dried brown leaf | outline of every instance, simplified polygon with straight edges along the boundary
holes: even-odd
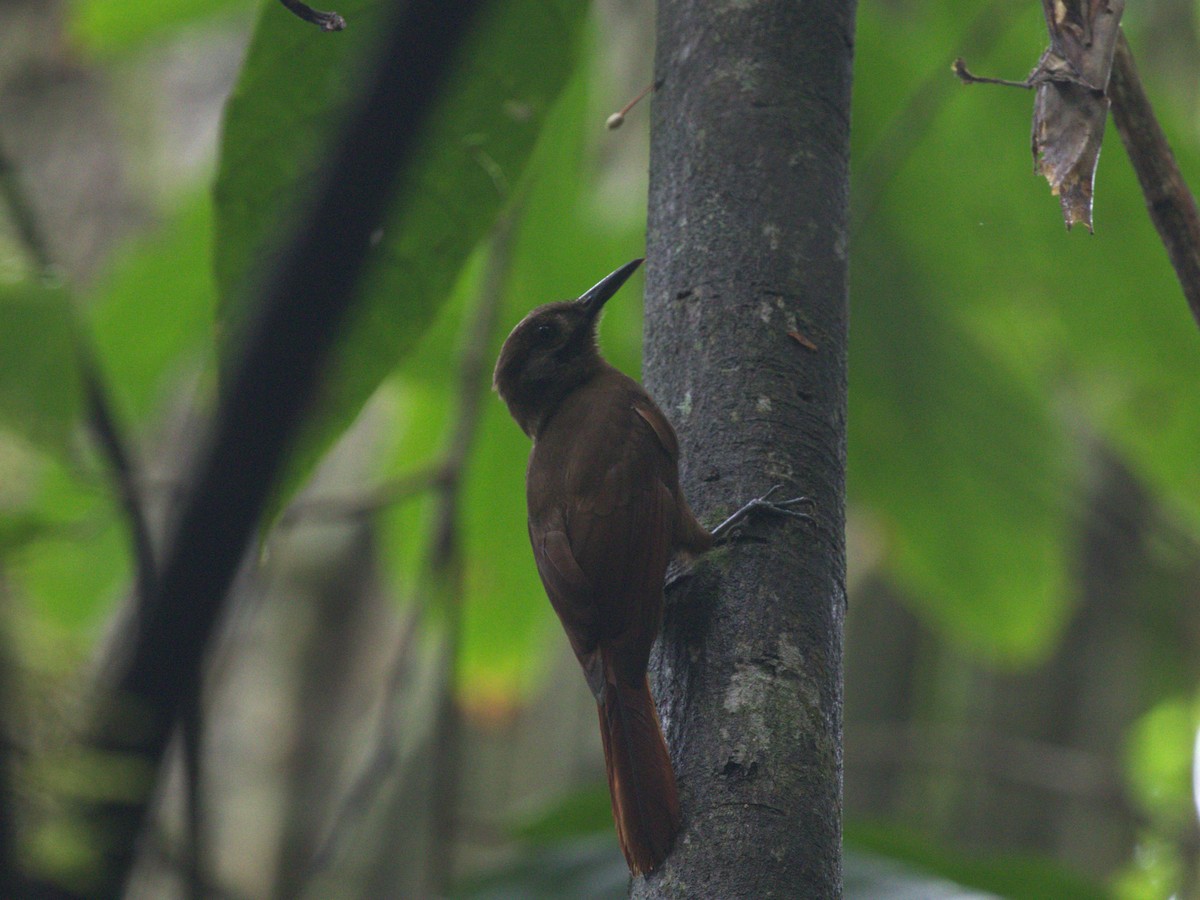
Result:
[[[1046,178],[1053,193],[1059,196],[1067,229],[1080,221],[1091,231],[1094,177],[1110,104],[1106,93],[1124,0],[1042,0],[1051,43],[1028,82],[1037,85],[1032,132],[1032,148],[1036,170]]]
[[[1080,221],[1091,231],[1094,177],[1106,122],[1109,103],[1105,96],[1076,83],[1057,81],[1047,81],[1038,85],[1033,117],[1032,149],[1035,160],[1035,169],[1047,179],[1052,192],[1060,198],[1064,220],[1068,229]]]

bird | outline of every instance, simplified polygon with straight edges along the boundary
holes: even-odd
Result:
[[[665,573],[673,558],[688,560],[708,550],[746,514],[761,509],[807,517],[789,507],[804,498],[771,504],[768,493],[751,501],[710,532],[697,520],[681,490],[678,473],[679,446],[673,426],[642,385],[610,365],[599,352],[596,327],[603,307],[644,260],[638,258],[613,271],[576,300],[547,303],[534,309],[515,326],[501,347],[492,385],[532,444],[526,475],[528,532],[538,573],[596,701],[616,832],[630,872],[636,876],[654,871],[669,854],[681,824],[678,787],[647,676],[649,657],[661,625]]]

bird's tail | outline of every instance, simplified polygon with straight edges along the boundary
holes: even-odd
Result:
[[[625,684],[622,678],[609,676],[598,709],[613,812],[620,844],[632,874],[643,874],[657,868],[670,850],[681,821],[677,785],[647,678],[634,685]]]

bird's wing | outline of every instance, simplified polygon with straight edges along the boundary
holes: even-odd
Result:
[[[628,394],[592,410],[591,427],[576,442],[567,476],[573,501],[565,512],[566,536],[570,555],[591,586],[591,603],[595,613],[595,638],[609,648],[620,669],[631,682],[641,678],[660,624],[664,575],[674,538],[674,495],[670,486],[677,481],[673,434],[660,413],[644,395]]]
[[[595,586],[576,561],[567,536],[565,522],[557,516],[539,527],[529,526],[530,538],[538,571],[549,599],[561,621],[590,687],[598,701],[601,697],[604,684],[602,664],[597,644],[597,608]]]
[[[674,430],[661,411],[647,398],[635,398],[633,405],[634,411],[651,427],[662,448],[673,464],[677,464],[679,452],[677,437]]]
[[[701,554],[712,547],[712,534],[697,520],[679,488],[677,470],[679,451],[677,438],[673,428],[661,411],[648,397],[641,397],[635,404],[635,410],[640,417],[649,424],[671,462],[669,486],[673,496],[674,534],[672,549]]]

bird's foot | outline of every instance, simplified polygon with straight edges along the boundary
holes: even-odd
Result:
[[[816,521],[810,513],[794,508],[803,504],[807,504],[815,508],[814,502],[809,498],[801,496],[779,501],[773,501],[769,498],[782,487],[776,484],[760,497],[751,500],[710,531],[715,544],[729,539],[731,532],[749,516],[755,513],[765,513],[792,517],[812,522]]]

